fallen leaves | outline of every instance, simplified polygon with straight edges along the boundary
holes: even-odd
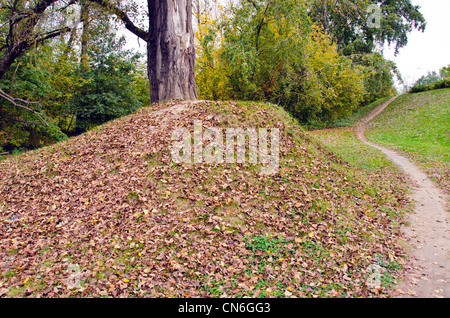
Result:
[[[7,296],[20,282],[28,288],[27,295],[46,297],[178,297],[236,297],[367,296],[374,295],[364,284],[366,277],[365,268],[371,264],[373,255],[384,255],[396,261],[404,254],[396,244],[397,228],[389,222],[388,212],[379,208],[380,198],[364,194],[365,184],[347,182],[348,172],[318,150],[307,150],[313,145],[299,132],[293,137],[285,131],[288,115],[273,114],[271,108],[250,120],[241,112],[218,116],[206,116],[211,113],[225,113],[240,106],[236,104],[207,103],[188,107],[180,114],[160,113],[156,114],[144,109],[133,115],[108,124],[100,131],[93,131],[57,145],[21,155],[19,159],[1,161],[0,214],[2,231],[0,235],[0,296]],[[258,169],[248,164],[228,165],[173,165],[169,154],[170,132],[177,127],[192,127],[193,119],[203,117],[205,125],[217,127],[223,125],[248,125],[264,127],[270,122],[282,128],[280,174],[270,177],[259,174]],[[72,263],[80,266],[80,288],[71,290],[66,289],[67,268]],[[369,217],[364,211],[377,212]]]

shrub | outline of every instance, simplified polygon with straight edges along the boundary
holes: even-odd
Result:
[[[417,84],[412,87],[409,92],[411,93],[415,93],[433,90],[439,89],[450,88],[450,78],[445,78],[437,82],[429,84]]]

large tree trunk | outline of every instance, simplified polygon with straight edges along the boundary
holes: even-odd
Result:
[[[192,0],[148,0],[149,18],[149,38],[147,42],[148,48],[148,72],[150,83],[152,104],[166,100],[182,99],[185,100],[193,100],[197,99],[197,89],[195,79],[195,58],[194,35],[192,25]]]

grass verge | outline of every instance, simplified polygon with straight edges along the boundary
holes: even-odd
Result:
[[[369,124],[366,135],[369,140],[381,145],[398,151],[420,165],[437,184],[445,190],[448,195],[450,191],[450,89],[438,90],[401,96],[387,107],[374,121]]]

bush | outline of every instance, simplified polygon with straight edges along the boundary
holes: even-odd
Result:
[[[393,75],[400,77],[394,63],[385,59],[382,55],[360,47],[360,43],[355,43],[354,48],[345,52],[351,56],[339,53],[337,46],[326,31],[309,19],[307,6],[302,2],[294,0],[275,0],[265,7],[244,1],[231,8],[232,18],[223,18],[221,23],[210,24],[203,30],[202,37],[198,38],[197,53],[197,85],[202,99],[267,101],[282,106],[303,124],[317,128],[350,115],[361,105],[366,105],[380,98],[395,94]],[[353,54],[354,50],[365,54]]]
[[[448,88],[450,88],[450,78],[445,78],[437,82],[429,84],[417,84],[412,87],[409,92],[411,93],[415,93],[433,90]]]
[[[80,75],[85,79],[85,83],[71,101],[69,108],[69,112],[75,114],[76,118],[75,125],[75,132],[81,133],[96,126],[117,118],[130,114],[142,106],[142,101],[137,96],[136,89],[142,90],[141,84],[146,81],[137,76],[138,72],[135,66],[140,56],[127,51],[122,51],[123,41],[115,39],[115,34],[111,34],[110,36],[105,38],[103,43],[91,57],[91,67]]]

